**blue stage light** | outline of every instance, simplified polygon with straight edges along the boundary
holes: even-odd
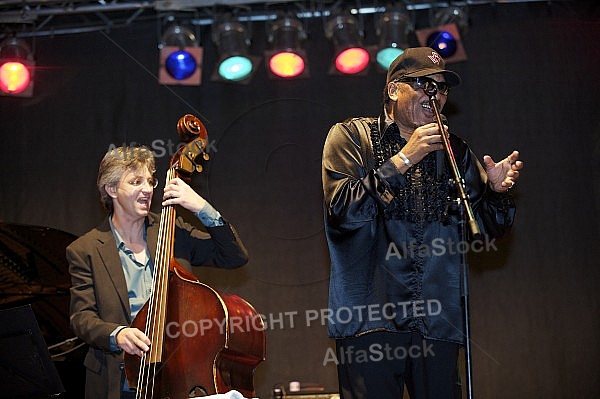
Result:
[[[426,41],[427,45],[435,50],[445,59],[451,57],[456,53],[458,46],[457,41],[451,33],[447,31],[434,31],[428,36]]]
[[[196,86],[201,85],[203,49],[199,44],[198,36],[192,27],[184,26],[171,19],[167,20],[171,24],[162,35],[162,40],[159,46],[160,54],[159,83],[169,85]]]
[[[179,50],[174,52],[167,56],[165,63],[165,67],[167,71],[174,79],[179,80],[183,80],[188,78],[193,75],[196,69],[198,64],[194,57],[190,52],[183,50]]]

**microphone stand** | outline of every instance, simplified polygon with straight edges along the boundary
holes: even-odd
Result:
[[[423,88],[424,92],[429,96],[429,102],[433,110],[438,129],[442,137],[442,141],[446,157],[450,165],[458,191],[458,197],[456,200],[459,209],[460,219],[458,226],[459,237],[464,243],[466,239],[465,222],[466,222],[474,239],[478,239],[481,234],[479,227],[474,215],[466,190],[465,182],[459,170],[448,138],[445,133],[442,116],[439,109],[439,104],[436,98],[438,87],[434,84]],[[460,267],[461,279],[461,293],[463,309],[465,336],[465,360],[466,376],[467,398],[473,399],[472,386],[472,361],[470,335],[470,320],[469,297],[468,274],[468,268],[465,251],[461,251],[461,263]]]

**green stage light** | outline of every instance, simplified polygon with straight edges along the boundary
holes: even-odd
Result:
[[[213,41],[217,46],[219,54],[219,58],[211,80],[216,81],[222,81],[240,83],[248,83],[261,60],[257,57],[249,55],[250,38],[247,30],[245,26],[239,22],[226,20],[220,23],[216,23],[212,31]]]
[[[407,35],[412,29],[412,21],[403,9],[397,7],[388,11],[384,12],[377,22],[376,31],[379,38],[378,49],[376,56],[376,60],[381,70],[386,71],[394,59],[403,53],[405,48],[409,47]]]

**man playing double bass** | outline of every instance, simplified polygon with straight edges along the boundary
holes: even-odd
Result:
[[[150,340],[141,330],[129,327],[138,312],[150,297],[153,285],[153,271],[160,216],[149,211],[157,180],[154,176],[155,162],[152,152],[146,147],[120,147],[108,152],[101,161],[97,181],[101,201],[108,214],[102,223],[72,243],[66,251],[72,281],[70,319],[74,333],[91,347],[84,361],[86,369],[86,398],[116,399],[133,397],[124,380],[123,352],[140,356],[149,349]],[[205,228],[197,228],[178,218],[175,225],[174,258],[185,268],[191,271],[191,266],[209,266],[232,269],[240,267],[247,263],[247,251],[233,228],[211,205],[180,178],[175,178],[166,183],[162,205],[179,205],[195,214]]]

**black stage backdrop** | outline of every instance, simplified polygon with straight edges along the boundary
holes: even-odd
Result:
[[[94,183],[99,161],[110,146],[136,142],[149,145],[156,151],[162,187],[169,158],[179,140],[174,127],[180,116],[189,113],[199,116],[208,128],[213,154],[206,172],[194,178],[193,185],[238,228],[252,258],[246,267],[232,272],[198,268],[197,275],[215,288],[247,298],[267,318],[268,359],[257,368],[256,380],[259,397],[267,399],[273,385],[293,380],[324,385],[328,391],[336,391],[336,367],[327,354],[333,346],[317,313],[327,309],[328,254],[323,232],[320,157],[325,136],[331,124],[350,116],[379,114],[384,76],[374,68],[361,77],[328,76],[331,50],[318,20],[311,20],[309,26],[310,79],[278,82],[267,77],[263,63],[249,85],[210,82],[216,52],[205,31],[203,84],[199,87],[160,86],[157,81],[158,55],[155,23],[140,23],[113,32],[38,38],[36,44],[35,95],[29,99],[0,97],[2,144],[0,151],[0,221],[47,226],[82,235],[104,217]],[[598,118],[600,47],[600,21],[597,3],[552,3],[470,6],[471,27],[463,39],[469,60],[450,66],[462,75],[463,84],[451,93],[446,111],[452,131],[464,137],[480,157],[487,153],[499,160],[516,147],[526,162],[526,170],[515,191],[519,207],[517,220],[511,235],[470,259],[474,379],[476,398],[596,398],[599,394],[599,288],[600,126]],[[265,49],[264,26],[255,22],[253,52]],[[367,41],[375,43],[372,19],[366,16]],[[158,210],[160,189],[155,194],[153,209]]]

